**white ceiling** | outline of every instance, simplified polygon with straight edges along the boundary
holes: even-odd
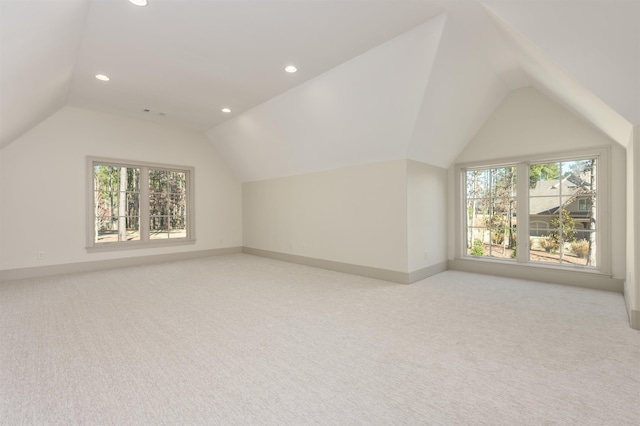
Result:
[[[150,0],[147,8],[134,7],[126,1],[91,1],[70,91],[69,104],[139,117],[146,108],[166,113],[165,122],[202,131],[211,128],[230,117],[220,111],[226,106],[236,115],[336,66],[365,51],[416,26],[438,13],[439,9],[426,2],[352,1],[244,1]],[[93,76],[99,72],[109,75],[112,79],[107,85],[97,82]],[[299,72],[292,75],[284,72],[284,67],[291,63],[299,66]]]
[[[0,147],[6,146],[22,134],[65,105],[67,100],[88,7],[87,0],[47,1],[16,0],[12,1],[0,0]]]
[[[225,0],[149,0],[148,7],[135,7],[126,0],[0,0],[0,146],[4,147],[64,105],[69,105],[159,122],[206,133],[241,177],[261,178],[373,160],[401,156],[447,167],[509,90],[531,83],[619,142],[626,145],[631,124],[640,123],[640,0],[485,0]],[[417,35],[411,40],[424,42],[424,49],[410,41],[397,55],[383,45],[424,25],[443,27],[430,36]],[[371,108],[376,98],[402,100],[393,94],[393,87],[407,91],[408,103],[383,119],[382,109]],[[321,88],[339,108],[323,107],[324,117],[313,116],[314,107],[305,108],[310,88]],[[344,143],[349,136],[392,134],[394,127],[402,140]],[[299,153],[291,158],[252,158],[239,144],[273,153]],[[301,156],[308,159],[313,152],[322,152],[323,164],[296,163]],[[322,142],[317,133],[309,134],[305,123],[319,123],[324,123]],[[271,160],[282,167],[259,173],[260,164]],[[299,73],[289,75],[282,70],[289,62],[298,65]],[[108,74],[112,80],[106,83],[94,79],[96,73]],[[295,124],[282,111],[300,112]],[[167,114],[160,116],[142,112],[147,108]],[[399,59],[405,62],[389,66],[385,61]],[[222,106],[232,108],[232,114],[221,113]],[[344,127],[348,116],[354,117],[352,125]],[[414,74],[401,71],[402,67],[412,68]],[[375,72],[367,67],[379,63]]]
[[[640,122],[640,0],[606,1],[548,1],[522,2],[488,1],[487,6],[491,11],[530,42],[552,62],[590,91],[600,96],[602,100],[628,120],[636,123]]]

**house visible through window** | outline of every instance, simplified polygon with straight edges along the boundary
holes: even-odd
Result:
[[[121,161],[91,160],[92,211],[91,216],[92,227],[89,247],[111,246],[115,247],[122,246],[184,242],[192,240],[193,202],[191,191],[191,181],[193,172],[191,168],[140,164],[131,164]]]
[[[596,157],[587,159],[529,164],[529,220],[547,223],[549,227],[545,232],[529,232],[529,260],[533,262],[544,262],[597,267],[596,252],[596,215],[595,208],[597,195],[596,188]]]
[[[463,185],[465,189],[463,220],[464,256],[476,258],[500,258],[509,261],[542,265],[547,264],[598,268],[601,256],[598,249],[603,241],[601,223],[605,222],[602,215],[607,209],[599,209],[602,196],[598,192],[598,185],[601,160],[599,154],[555,161],[531,162],[521,162],[493,167],[467,167],[462,169]],[[525,176],[524,182],[517,182],[517,177]]]

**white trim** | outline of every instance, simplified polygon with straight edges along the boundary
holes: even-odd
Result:
[[[152,248],[183,245],[192,245],[196,243],[196,239],[180,238],[174,239],[164,239],[144,241],[113,242],[109,243],[105,243],[98,245],[85,247],[86,251],[90,253],[108,252],[126,250]]]
[[[224,248],[173,253],[131,257],[115,259],[62,264],[4,270],[0,270],[0,282],[12,280],[26,279],[49,276],[82,272],[88,272],[108,269],[128,267],[167,262],[230,254],[241,253],[241,247],[229,247]]]
[[[524,226],[517,226],[517,238],[518,244],[517,265],[573,271],[589,270],[606,275],[611,274],[611,235],[610,218],[612,210],[610,202],[611,183],[609,165],[609,146],[600,146],[574,151],[566,151],[528,156],[505,158],[489,161],[461,163],[455,165],[456,192],[455,199],[456,206],[455,253],[456,260],[464,260],[484,262],[502,262],[513,263],[505,259],[472,257],[466,254],[466,213],[462,203],[466,196],[465,180],[463,176],[467,169],[485,169],[512,166],[518,166],[517,197],[517,218],[528,218]],[[570,161],[591,158],[597,158],[596,181],[597,200],[596,205],[598,222],[596,230],[596,267],[584,267],[568,265],[557,265],[533,262],[529,261],[529,237],[528,233],[529,201],[529,180],[520,178],[520,176],[528,176],[528,165],[547,161],[552,162]],[[525,166],[527,173],[523,173]]]
[[[140,161],[116,159],[111,158],[86,156],[87,171],[86,182],[87,187],[86,196],[86,249],[88,253],[172,246],[190,244],[195,244],[195,168],[190,166],[184,166],[172,164],[155,163]],[[145,200],[149,199],[148,182],[148,175],[141,170],[158,169],[186,173],[187,183],[187,199],[186,238],[151,240],[149,234],[148,225],[149,211],[147,203],[141,202],[139,215],[140,219],[140,241],[95,243],[94,204],[93,172],[95,164],[106,164],[115,166],[137,168],[141,169],[140,200]]]
[[[638,330],[640,330],[640,310],[630,310],[629,313],[630,324],[631,328]]]
[[[448,262],[444,262],[414,271],[410,273],[341,262],[307,257],[285,253],[246,247],[242,247],[242,253],[279,260],[314,267],[387,281],[403,284],[409,284],[428,277],[445,271],[448,267]]]

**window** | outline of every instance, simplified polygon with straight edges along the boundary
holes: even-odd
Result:
[[[597,267],[596,244],[597,237],[595,207],[597,196],[596,187],[597,157],[583,159],[529,164],[529,220],[548,223],[549,227],[545,232],[529,232],[529,259],[533,262],[544,262]],[[587,210],[586,205],[592,206]]]
[[[486,169],[471,169],[466,171],[465,176],[467,194],[466,199],[467,211],[467,254],[474,256],[484,256],[506,258],[513,258],[516,238],[515,230],[516,206],[516,182],[517,172],[516,167],[509,166]]]
[[[579,199],[579,211],[590,211],[592,207],[593,204],[591,199]]]
[[[193,242],[193,202],[192,189],[193,169],[188,167],[134,163],[119,160],[89,159],[90,177],[90,206],[88,238],[88,249],[109,249],[142,247]]]
[[[518,160],[494,166],[472,165],[459,167],[463,189],[462,233],[460,256],[471,259],[498,260],[544,266],[576,267],[607,272],[609,261],[602,254],[607,239],[608,219],[604,214],[608,211],[606,195],[597,189],[604,187],[607,152],[605,148],[585,152],[560,155],[556,159],[542,158],[538,160]]]

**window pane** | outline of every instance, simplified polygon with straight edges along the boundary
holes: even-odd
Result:
[[[184,216],[172,216],[170,219],[170,228],[173,230],[182,229],[183,231],[186,227],[186,217]]]
[[[506,258],[515,258],[514,252],[515,244],[515,229],[507,226],[503,226],[501,227],[494,227],[490,228],[490,234],[491,244],[484,245],[488,251],[487,255],[491,257]]]
[[[126,193],[127,203],[128,207],[127,208],[128,211],[133,211],[131,210],[137,211],[139,207],[139,193],[135,192],[128,192]]]
[[[139,225],[139,217],[135,216],[130,217],[114,217],[105,222],[101,222],[102,227],[97,222],[98,231],[96,234],[95,242],[104,243],[109,242],[140,240]],[[120,227],[121,223],[125,225],[121,229]],[[122,229],[123,233],[118,232]]]
[[[100,218],[97,218],[95,223],[96,229],[94,242],[98,243],[111,242],[118,241],[118,222],[117,217],[104,217]]]
[[[169,209],[168,214],[173,216],[184,215],[186,214],[186,198],[185,194],[178,194],[174,193],[169,195]]]
[[[589,230],[580,232],[580,237],[573,242],[569,244],[565,253],[564,259],[569,262],[574,264],[588,266],[596,266],[596,243],[595,245],[596,238],[595,231],[587,231]]]
[[[182,238],[186,238],[186,216],[153,216],[150,221],[150,238],[153,239]]]
[[[186,173],[182,172],[170,172],[169,177],[169,186],[171,192],[179,192],[186,188]]]
[[[490,233],[488,228],[469,228],[469,237],[468,241],[467,254],[474,256],[488,256],[488,246],[484,241],[489,241],[490,237]]]
[[[559,246],[556,241],[556,240],[550,237],[550,231],[543,228],[538,228],[534,231],[530,229],[530,235],[529,240],[530,244],[529,257],[531,261],[540,262],[544,262],[559,263],[560,257],[558,252]]]
[[[491,177],[490,193],[492,197],[505,198],[514,197],[516,194],[516,171],[515,167],[506,167],[502,168],[490,169]]]
[[[553,162],[551,163],[543,163],[531,164],[529,167],[529,181],[530,191],[540,191],[540,194],[530,193],[530,195],[551,195],[559,192],[558,185],[561,173],[561,167],[560,163]]]
[[[467,198],[471,199],[476,198],[482,198],[488,196],[489,170],[470,170],[466,172],[466,176]]]
[[[118,223],[124,223],[124,234],[119,234],[119,240],[122,241],[140,240],[139,223],[139,217],[136,215],[129,215],[121,218],[122,220]]]
[[[467,231],[466,236],[467,254],[473,256],[484,256],[510,259],[515,257],[514,252],[516,242],[515,237],[516,201],[516,167],[500,167],[499,168],[487,169],[469,170],[465,173],[467,193],[466,205],[467,209]]]
[[[164,170],[150,169],[149,172],[149,191],[153,193],[154,192],[167,192],[168,188],[169,172]]]
[[[563,175],[567,177],[577,185],[584,189],[591,190],[596,190],[596,183],[595,179],[596,175],[596,159],[586,159],[584,160],[580,160],[564,162],[562,167]]]
[[[152,216],[150,219],[150,239],[165,239],[169,237],[168,231],[169,229],[169,220],[168,216]]]
[[[561,179],[547,180],[544,170],[552,168],[550,164],[538,164],[530,166],[530,183],[534,181],[536,176],[542,176],[530,190],[529,198],[530,212],[529,218],[530,232],[530,261],[547,262],[588,266],[595,266],[595,205],[596,201],[595,184],[596,159],[565,161],[557,164]],[[548,188],[549,183],[554,184]]]
[[[163,193],[152,193],[148,196],[150,197],[149,202],[150,215],[168,215],[168,199],[167,194]]]
[[[559,211],[561,201],[559,196],[546,196],[544,197],[531,197],[529,201],[529,207],[530,215],[537,216],[547,216],[555,214]]]
[[[156,239],[179,238],[186,238],[186,222],[187,196],[186,192],[187,178],[187,172],[182,172],[159,170],[150,170],[150,198],[149,202],[150,212],[150,239]]]
[[[126,241],[133,241],[140,240],[140,221],[138,215],[131,215],[126,217]]]
[[[94,202],[94,221],[95,225],[94,236],[94,242],[99,243],[121,241],[127,241],[127,221],[139,221],[133,218],[139,217],[139,202],[138,198],[140,169],[103,164],[98,164],[93,166]]]

